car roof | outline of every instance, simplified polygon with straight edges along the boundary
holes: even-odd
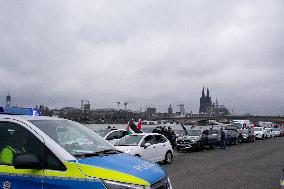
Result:
[[[132,135],[143,136],[156,135],[162,135],[158,133],[133,133],[135,134],[130,134]]]
[[[29,121],[34,120],[64,120],[64,119],[56,117],[42,116],[37,116],[21,115],[14,115],[4,114],[0,114],[0,118],[5,119],[9,118],[12,119],[24,119]]]

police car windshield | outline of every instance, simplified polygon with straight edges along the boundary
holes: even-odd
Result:
[[[67,120],[31,120],[32,123],[44,132],[51,138],[60,145],[66,150],[70,153],[76,157],[82,155],[94,154],[94,155],[98,152],[102,152],[108,150],[114,150],[114,148],[103,139],[92,131],[80,124]]]

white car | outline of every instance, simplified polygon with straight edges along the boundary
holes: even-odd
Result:
[[[123,129],[119,129],[111,130],[108,129],[104,130],[99,130],[95,132],[102,137],[107,140],[113,145],[122,138],[128,134],[127,131],[128,130]]]
[[[272,132],[272,128],[265,128],[265,129],[267,132],[267,136],[268,138],[272,138],[275,137],[274,133]]]
[[[162,161],[166,163],[171,163],[173,158],[173,150],[169,140],[164,136],[160,134],[154,133],[138,133],[140,134],[136,134],[128,135],[119,140],[118,142],[114,144],[115,148],[131,155],[140,157],[148,160],[154,162],[160,162]]]
[[[255,127],[253,128],[255,137],[259,139],[267,139],[268,135],[267,130],[265,128],[261,127]]]
[[[281,134],[281,129],[279,128],[272,128],[272,132],[275,137],[279,137]]]

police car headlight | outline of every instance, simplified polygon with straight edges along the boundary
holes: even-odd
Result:
[[[104,180],[104,185],[105,185],[107,189],[150,189],[150,187],[138,185],[123,183],[119,182],[111,181]]]

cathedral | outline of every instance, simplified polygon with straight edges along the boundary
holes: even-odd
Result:
[[[216,98],[216,103],[212,103],[211,98],[209,94],[209,90],[207,87],[207,92],[205,97],[205,93],[204,88],[203,86],[202,95],[200,99],[200,103],[199,114],[202,115],[229,115],[229,110],[223,105],[219,105],[217,100]]]
[[[212,103],[211,98],[209,95],[209,90],[207,87],[207,93],[205,97],[204,87],[203,86],[202,95],[200,99],[200,105],[199,114],[206,114],[206,113],[208,109],[208,108],[212,107]]]

